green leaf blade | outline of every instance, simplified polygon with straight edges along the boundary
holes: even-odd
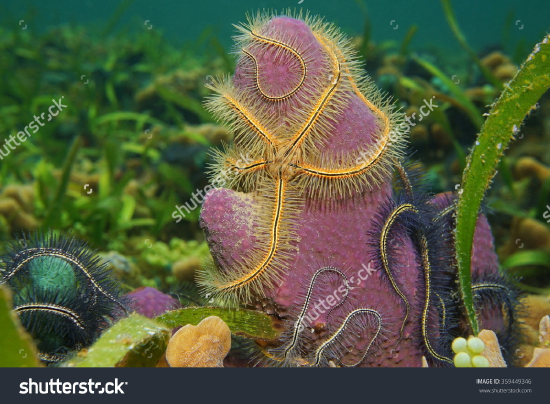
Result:
[[[468,161],[464,174],[457,208],[456,231],[456,257],[458,265],[460,286],[462,298],[473,332],[477,335],[479,331],[473,301],[473,296],[471,290],[471,264],[472,244],[481,202],[493,178],[496,174],[496,168],[501,160],[508,145],[514,135],[514,128],[519,128],[524,118],[532,109],[541,96],[550,86],[550,35],[541,43],[536,45],[535,49],[514,78],[505,88],[501,96],[494,105],[487,120],[483,126]]]
[[[168,312],[156,318],[157,321],[169,327],[183,326],[189,324],[196,325],[205,318],[212,316],[220,317],[229,327],[233,334],[256,339],[274,340],[279,338],[279,332],[273,328],[271,317],[263,313],[251,310],[241,309],[234,310],[230,309],[214,307],[191,307]]]

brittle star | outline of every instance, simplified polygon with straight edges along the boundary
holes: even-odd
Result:
[[[264,286],[274,286],[285,271],[284,260],[291,254],[286,245],[291,233],[293,214],[301,209],[297,203],[305,190],[312,197],[343,198],[374,185],[389,172],[392,160],[400,154],[401,138],[393,139],[389,136],[395,128],[395,118],[371,85],[357,82],[358,71],[353,56],[340,42],[341,38],[328,27],[318,25],[312,31],[324,59],[328,82],[310,76],[309,55],[311,49],[299,44],[296,39],[280,34],[283,39],[268,35],[264,26],[257,22],[247,26],[239,27],[242,33],[242,55],[239,63],[250,71],[251,86],[243,90],[236,89],[231,80],[216,82],[208,86],[218,93],[208,104],[209,109],[220,118],[230,123],[237,134],[232,148],[217,153],[218,170],[228,170],[234,174],[234,184],[241,184],[247,189],[260,192],[262,215],[266,222],[265,239],[262,245],[263,251],[249,260],[239,268],[231,268],[231,273],[211,273],[211,278],[205,277],[200,281],[208,292],[219,296],[236,297],[237,302],[249,302],[252,290],[261,294]],[[330,139],[331,119],[336,119],[345,108],[351,96],[358,97],[375,117],[377,123],[375,143],[359,150],[351,156],[330,158],[324,156],[320,146]],[[298,70],[285,91],[277,95],[262,83],[260,58],[265,56],[269,51],[274,58],[283,57]],[[293,115],[300,117],[284,127],[274,125],[273,120],[266,112],[266,107],[285,104],[291,108],[298,102],[301,110]],[[237,157],[245,147],[251,156],[252,163],[242,165]],[[365,94],[373,95],[375,102],[371,102]],[[251,102],[251,97],[257,97],[258,103]]]

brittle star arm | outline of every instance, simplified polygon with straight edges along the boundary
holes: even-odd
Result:
[[[228,104],[237,114],[251,130],[255,133],[267,144],[274,148],[277,143],[275,138],[273,135],[249,109],[235,98],[228,94],[222,94],[223,98],[225,99]]]
[[[428,320],[429,310],[431,303],[432,288],[431,277],[431,266],[428,248],[428,243],[426,238],[422,233],[420,236],[420,242],[422,263],[424,268],[425,294],[425,299],[424,306],[421,317],[421,333],[426,348],[433,357],[439,360],[452,364],[453,362],[451,359],[437,353],[431,344],[428,333]]]
[[[333,66],[334,80],[330,82],[330,85],[324,90],[312,109],[312,110],[302,126],[290,141],[284,153],[285,158],[298,148],[303,142],[321,116],[324,109],[334,94],[340,83],[342,74],[341,66],[340,62],[334,53],[326,44],[323,38],[316,35],[322,46],[323,46],[330,58]]]
[[[338,180],[361,175],[367,172],[382,161],[387,150],[387,142],[378,146],[377,150],[369,156],[365,157],[361,162],[352,166],[335,168],[317,166],[312,164],[304,163],[293,163],[289,165],[300,169],[302,174],[312,176],[329,179],[333,179]]]
[[[259,65],[255,56],[246,49],[242,49],[242,52],[250,58],[254,64],[255,74],[255,84],[258,91],[264,98],[270,101],[283,101],[289,98],[299,90],[303,84],[307,75],[307,66],[302,56],[294,49],[290,46],[278,41],[262,36],[251,31],[250,33],[254,38],[275,46],[280,46],[294,55],[298,60],[300,64],[302,73],[298,84],[288,92],[279,96],[273,96],[268,94],[262,87],[259,80]]]
[[[252,269],[243,273],[235,279],[228,280],[222,284],[215,285],[218,293],[226,293],[242,289],[250,285],[254,285],[266,272],[268,268],[273,261],[279,245],[282,218],[283,214],[283,209],[285,205],[285,197],[287,185],[286,181],[281,174],[276,181],[276,188],[275,203],[273,209],[269,234],[269,246],[266,254]]]
[[[365,96],[359,89],[347,65],[345,57],[337,48],[333,50],[328,47],[322,37],[318,36],[316,37],[323,46],[330,57],[333,65],[334,76],[335,78],[325,90],[315,105],[309,117],[299,131],[291,140],[289,145],[285,151],[284,155],[287,156],[298,147],[302,144],[306,137],[308,135],[336,90],[344,72],[351,85],[353,91],[375,114],[383,123],[382,137],[377,143],[377,152],[383,152],[388,146],[392,125],[389,117],[372,103]]]
[[[271,161],[262,159],[256,160],[248,164],[241,164],[238,159],[227,157],[226,162],[228,168],[234,171],[239,174],[243,174],[252,172],[257,171],[263,169],[268,165],[272,163]]]
[[[94,289],[116,304],[126,313],[128,312],[125,306],[103,288],[90,273],[77,257],[58,248],[38,247],[36,248],[29,248],[20,253],[15,256],[16,266],[11,269],[4,277],[0,279],[0,285],[5,283],[19,271],[24,268],[27,263],[37,258],[46,257],[56,257],[69,263],[83,273],[89,282],[93,285]]]
[[[365,173],[378,164],[383,161],[388,149],[390,142],[391,123],[390,118],[367,99],[358,88],[356,84],[352,79],[349,70],[345,67],[346,72],[350,77],[349,79],[354,92],[381,120],[383,127],[380,140],[375,145],[375,150],[367,155],[359,162],[352,166],[346,167],[340,167],[336,168],[324,167],[306,163],[300,163],[290,164],[295,167],[301,169],[303,174],[312,176],[321,177],[327,179],[343,179],[360,175]]]
[[[319,366],[322,360],[324,354],[328,347],[335,343],[344,333],[344,331],[355,317],[362,314],[371,314],[375,316],[377,320],[377,327],[375,335],[373,336],[368,345],[360,360],[351,365],[343,365],[347,367],[353,367],[359,365],[364,360],[373,344],[378,337],[382,329],[382,319],[380,315],[376,310],[364,308],[356,309],[349,313],[337,331],[331,335],[328,339],[319,346],[316,351],[314,357],[313,366]]]

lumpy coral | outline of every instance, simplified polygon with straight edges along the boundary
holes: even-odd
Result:
[[[210,316],[203,320],[196,326],[189,324],[178,330],[170,339],[166,353],[166,359],[170,367],[223,367],[223,360],[228,353],[231,347],[231,333],[229,328],[225,322],[216,316]]]

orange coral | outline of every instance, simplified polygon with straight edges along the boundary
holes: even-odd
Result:
[[[483,58],[481,61],[483,65],[492,70],[504,64],[508,64],[511,63],[510,59],[505,55],[501,52],[497,51],[494,51]]]
[[[539,324],[539,339],[542,346],[541,348],[534,348],[533,356],[531,360],[525,367],[550,367],[550,316],[546,315],[541,320]],[[502,356],[500,347],[495,332],[488,330],[482,330],[478,336],[484,343],[486,347],[482,354],[484,356],[489,360],[489,367],[507,367],[507,366]]]
[[[192,256],[175,262],[172,266],[172,273],[177,280],[181,282],[190,281],[192,282],[194,280],[196,272],[202,269],[201,258]]]
[[[501,52],[495,51],[483,58],[481,62],[501,81],[506,82],[510,80],[514,77],[517,72],[517,68],[506,55],[502,54]]]
[[[169,342],[166,353],[166,360],[171,367],[223,367],[223,360],[228,353],[231,347],[231,333],[229,328],[223,320],[215,316],[210,316],[203,320],[196,326],[190,324],[183,327],[174,334]]]
[[[533,158],[528,156],[519,158],[515,165],[514,170],[516,175],[518,179],[522,179],[528,177],[536,177],[539,181],[543,182],[550,178],[550,169],[540,162]]]
[[[532,360],[525,367],[550,367],[550,316],[547,315],[542,318],[540,322],[539,329],[539,339],[543,347],[541,348],[535,348],[534,351]]]
[[[520,246],[525,250],[544,250],[550,252],[550,232],[547,225],[533,218],[513,217],[510,232],[510,237],[507,243],[499,251],[499,256],[505,258],[520,250]],[[516,242],[519,238],[520,242]]]
[[[527,367],[550,367],[550,349],[546,348],[535,348],[534,351],[532,360],[525,366]]]
[[[485,349],[482,354],[489,362],[489,367],[507,367],[506,363],[503,358],[501,352],[499,343],[495,333],[490,330],[482,330],[478,336],[485,344]]]
[[[525,312],[521,319],[525,326],[532,328],[537,337],[541,326],[540,319],[546,316],[550,311],[550,295],[546,296],[542,295],[528,295],[520,302],[525,308]],[[538,343],[537,338],[534,338],[533,342],[534,346]]]
[[[541,320],[539,327],[540,338],[540,343],[544,345],[546,347],[550,348],[550,316],[546,315]]]

